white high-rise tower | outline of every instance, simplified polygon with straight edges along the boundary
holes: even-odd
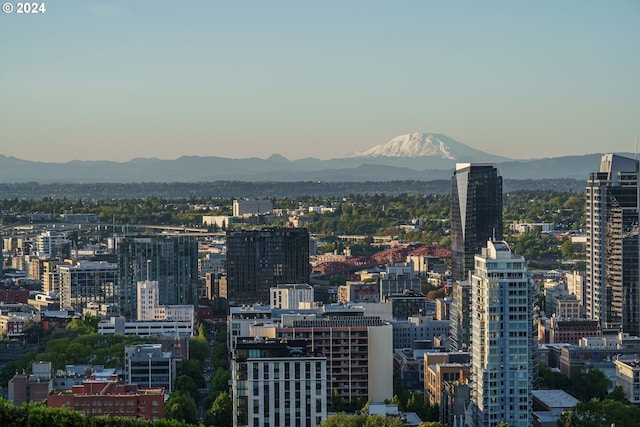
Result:
[[[535,375],[536,341],[534,331],[532,309],[534,293],[533,281],[530,279],[524,258],[512,253],[507,243],[500,241],[489,241],[481,254],[474,257],[475,263],[472,278],[472,314],[471,381],[472,385],[471,398],[473,413],[472,426],[492,427],[503,421],[514,427],[528,427],[532,425],[532,391]]]

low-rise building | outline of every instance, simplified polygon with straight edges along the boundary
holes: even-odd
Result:
[[[614,361],[616,368],[616,385],[621,387],[623,389],[626,399],[632,404],[640,404],[640,360],[635,357],[630,359],[618,358]]]
[[[559,419],[564,412],[572,410],[579,400],[562,390],[532,390],[533,402],[533,417],[534,427],[557,427]]]
[[[123,317],[112,317],[108,320],[103,320],[98,323],[98,333],[102,335],[122,334],[125,335],[150,336],[158,335],[159,336],[165,335],[192,336],[194,329],[193,321],[128,321]]]
[[[348,282],[344,285],[338,287],[338,302],[343,303],[360,303],[364,302],[369,303],[375,303],[380,302],[380,295],[379,284],[374,282]]]
[[[25,402],[37,402],[46,400],[49,393],[52,389],[52,378],[51,371],[52,367],[51,362],[34,362],[32,365],[32,372],[29,376],[25,373],[20,374],[16,373],[12,379],[8,382],[8,398],[14,405],[19,406]]]
[[[143,389],[134,384],[122,384],[115,378],[109,381],[85,380],[82,385],[73,386],[71,390],[52,390],[47,397],[47,407],[64,407],[81,412],[88,416],[99,416],[106,415],[133,418],[140,418],[145,420],[154,421],[164,418],[164,388]]]
[[[140,344],[140,345],[125,346],[125,380],[127,384],[136,384],[141,387],[156,388],[162,388],[166,393],[170,393],[173,389],[173,385],[178,371],[181,367],[182,359],[174,356],[173,352],[163,351],[161,344]]]
[[[429,402],[430,405],[440,405],[442,396],[443,383],[459,381],[465,383],[469,377],[470,369],[470,354],[466,352],[452,353],[442,353],[428,352],[423,354],[424,362],[424,394],[425,402]]]

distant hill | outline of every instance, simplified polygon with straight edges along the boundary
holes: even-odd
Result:
[[[504,179],[516,180],[537,179],[571,179],[586,180],[590,172],[598,170],[601,154],[525,160],[513,160],[479,151],[441,134],[413,133],[394,138],[389,142],[348,157],[323,160],[312,158],[289,160],[277,153],[266,159],[254,158],[234,159],[219,157],[184,156],[174,160],[164,160],[153,158],[137,158],[127,162],[99,161],[73,161],[62,163],[36,162],[0,155],[0,183],[36,182],[41,183],[139,183],[162,182],[211,182],[215,181],[278,182],[317,181],[328,182],[352,182],[406,180],[449,180],[457,162],[485,162],[496,163]]]

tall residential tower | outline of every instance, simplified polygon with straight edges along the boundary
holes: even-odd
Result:
[[[472,297],[471,310],[472,314],[471,383],[471,404],[474,427],[494,427],[503,420],[513,427],[528,427],[533,424],[531,391],[534,383],[537,336],[533,322],[533,313],[534,284],[530,277],[523,257],[512,253],[506,242],[489,240],[481,255],[475,255],[475,269],[471,279]]]

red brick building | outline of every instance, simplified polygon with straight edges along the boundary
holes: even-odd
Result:
[[[10,289],[8,290],[4,289],[0,291],[0,302],[7,304],[27,304],[29,297],[29,291],[27,290]]]
[[[65,406],[73,410],[79,411],[88,416],[110,415],[145,419],[151,421],[159,420],[164,418],[164,388],[139,389],[137,384],[123,384],[114,379],[109,381],[85,380],[82,385],[75,386],[70,390],[54,390],[47,396],[47,406],[52,407],[61,407]]]

